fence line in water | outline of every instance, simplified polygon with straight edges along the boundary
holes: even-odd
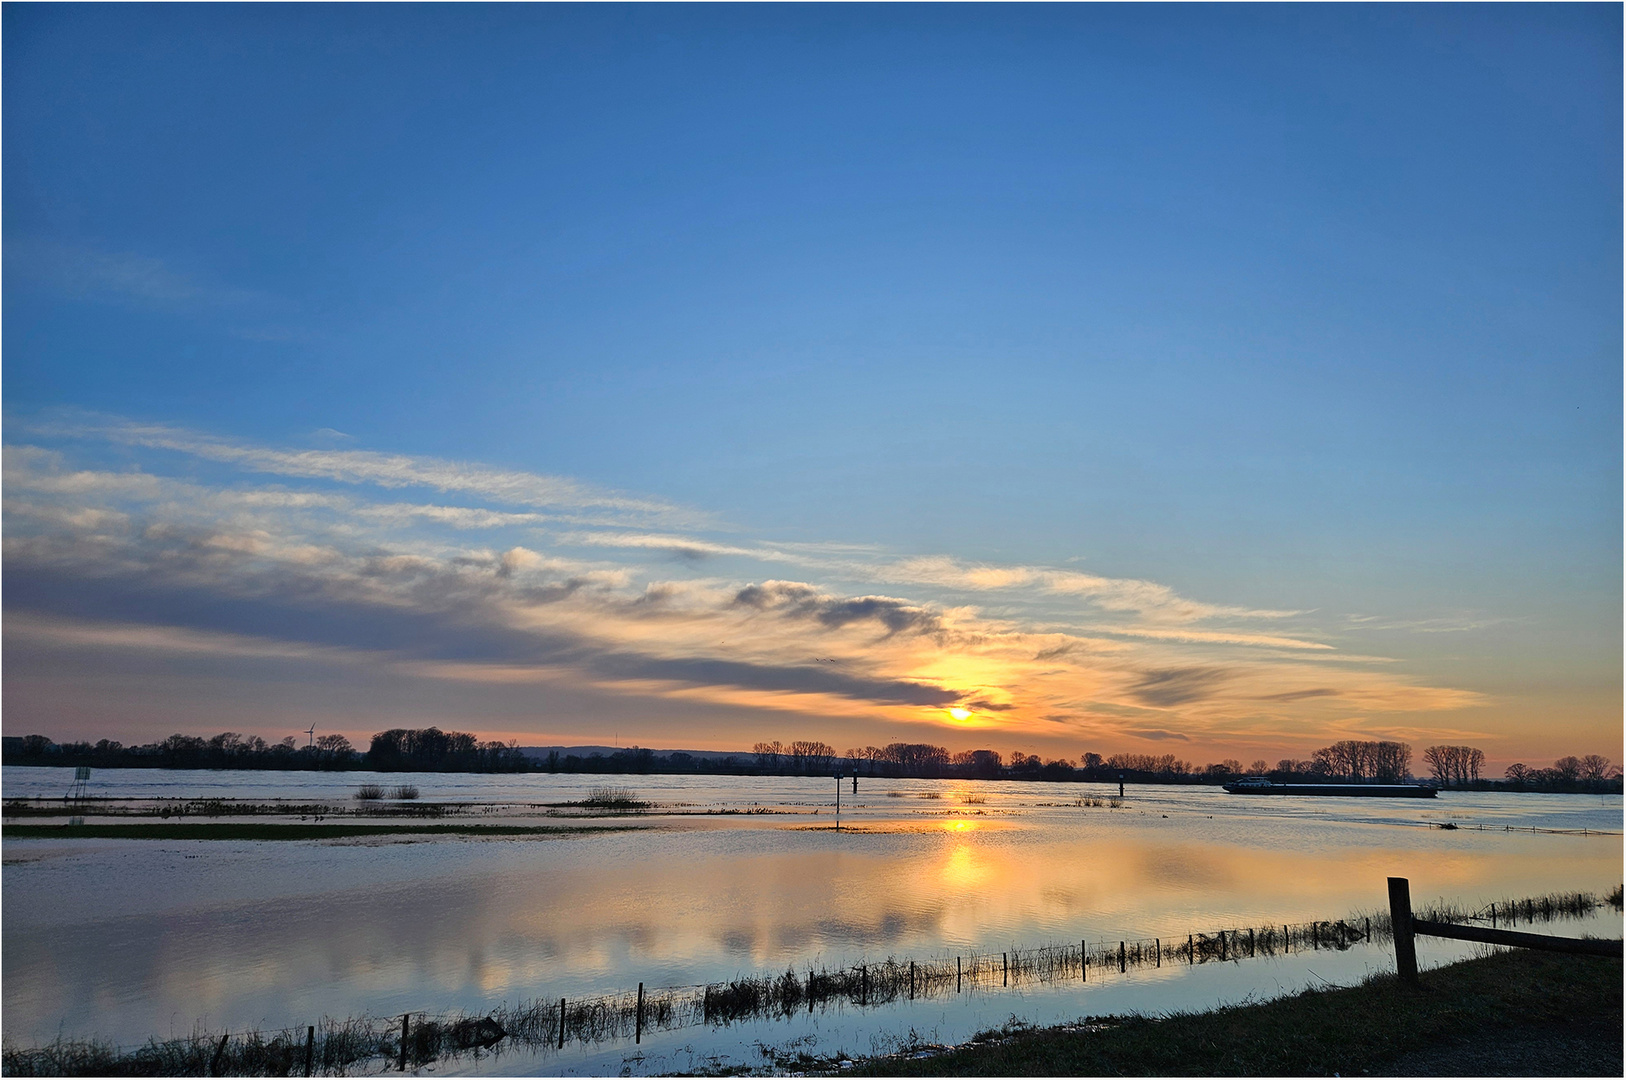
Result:
[[[487,1013],[410,1014],[406,1017],[325,1019],[318,1025],[271,1032],[208,1033],[123,1049],[106,1042],[61,1040],[41,1048],[3,1050],[3,1073],[8,1076],[127,1074],[148,1075],[288,1075],[339,1074],[374,1058],[413,1066],[468,1053],[501,1052],[504,1043],[542,1050],[643,1037],[643,1033],[783,1017],[831,1004],[867,1008],[972,991],[996,991],[1034,983],[1091,982],[1149,967],[1191,966],[1321,950],[1344,951],[1358,943],[1393,940],[1387,910],[1332,920],[1217,930],[1178,937],[1072,943],[921,959],[893,959],[841,968],[742,977],[731,981],[570,999],[540,999],[501,1005]],[[1622,888],[1607,895],[1571,893],[1504,901],[1473,909],[1443,903],[1413,912],[1416,917],[1442,922],[1514,925],[1584,917],[1606,906],[1622,911]]]

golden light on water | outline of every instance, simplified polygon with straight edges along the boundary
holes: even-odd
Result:
[[[990,878],[994,869],[987,859],[967,844],[959,844],[951,853],[941,868],[941,879],[946,887],[957,893],[982,884]]]

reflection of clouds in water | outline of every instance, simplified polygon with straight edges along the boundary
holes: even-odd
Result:
[[[480,1007],[506,998],[571,996],[732,978],[739,974],[1016,947],[1087,936],[1098,940],[1317,918],[1381,906],[1386,873],[1412,877],[1414,896],[1495,899],[1538,894],[1559,887],[1605,891],[1619,880],[1619,840],[1401,828],[1291,814],[1269,817],[1198,790],[1146,792],[1180,817],[1079,810],[1047,787],[1009,785],[989,795],[990,808],[1010,802],[1022,816],[1015,828],[945,831],[943,817],[918,822],[926,831],[867,835],[788,831],[743,818],[604,836],[532,842],[470,841],[364,846],[216,843],[166,849],[80,846],[72,856],[6,867],[3,1000],[9,1036],[87,1031],[131,1040],[206,1016],[215,1024],[300,1023],[317,1014]],[[1491,795],[1471,801],[1477,811],[1548,813],[1540,800]],[[748,802],[789,781],[714,780]],[[62,848],[7,841],[7,856]],[[677,782],[649,777],[643,794]]]
[[[1240,852],[1236,849],[1227,849],[1224,858],[1218,857],[1201,847],[1183,845],[1177,848],[1162,846],[1141,851],[1130,851],[1128,862],[1120,865],[1132,872],[1141,882],[1178,888],[1213,887],[1231,884],[1234,880],[1234,859]]]
[[[742,929],[726,927],[721,930],[718,939],[724,951],[729,954],[736,955],[751,955],[757,951],[757,940],[755,934]]]

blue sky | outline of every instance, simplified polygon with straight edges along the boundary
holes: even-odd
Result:
[[[1607,5],[1387,7],[12,6],[5,9],[6,651],[9,730],[160,735],[213,721],[267,734],[319,722],[362,738],[390,716],[522,738],[712,745],[812,736],[847,745],[917,737],[1063,754],[1164,745],[1198,757],[1298,754],[1337,736],[1476,742],[1497,758],[1621,750],[1621,10]],[[359,594],[351,560],[410,555],[485,599]],[[483,666],[391,698],[402,663]],[[749,657],[723,647],[740,612],[779,612]],[[1096,659],[1047,675],[1029,663],[1057,633]],[[655,629],[623,606],[668,586],[682,611]],[[487,587],[571,585],[568,616]],[[869,597],[913,613],[901,626],[829,613]],[[752,608],[737,598],[771,580],[821,598]],[[176,571],[181,534],[239,558]],[[378,631],[404,610],[419,621],[409,643]],[[228,657],[199,649],[223,632],[243,647]],[[521,516],[476,527],[451,509]],[[512,550],[543,560],[497,577]],[[1002,705],[945,721],[944,705]]]

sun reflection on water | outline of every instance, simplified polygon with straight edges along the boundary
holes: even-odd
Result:
[[[980,885],[992,875],[993,867],[987,859],[969,844],[962,843],[955,846],[942,868],[941,875],[944,884],[954,891],[967,891]]]

